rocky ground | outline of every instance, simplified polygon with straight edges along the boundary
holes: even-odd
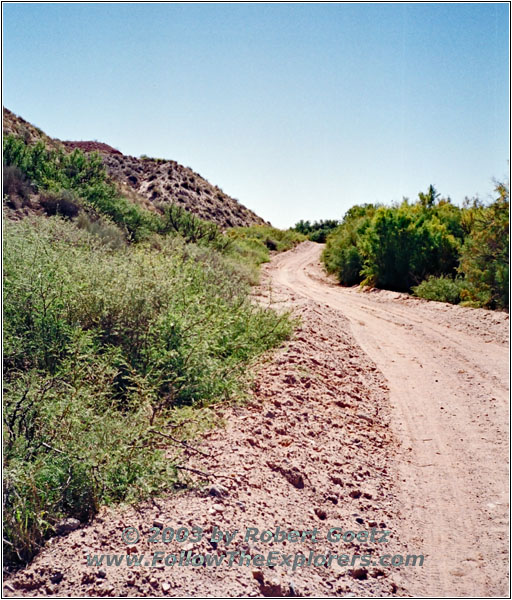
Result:
[[[379,370],[352,338],[347,321],[338,311],[295,294],[283,285],[269,286],[270,267],[257,293],[258,302],[269,303],[280,310],[292,309],[301,322],[294,338],[260,367],[254,379],[251,400],[247,405],[221,409],[226,426],[208,433],[197,447],[201,453],[191,451],[187,465],[204,476],[188,472],[200,487],[134,507],[104,510],[88,525],[51,540],[28,567],[5,579],[4,596],[94,597],[99,596],[261,597],[268,596],[406,596],[400,569],[377,564],[383,554],[421,554],[421,548],[405,547],[399,532],[401,525],[397,499],[396,457],[402,452],[390,429],[389,389]],[[240,551],[253,556],[274,551],[287,554],[349,555],[349,564],[333,559],[330,566],[268,566],[139,566],[89,566],[86,557],[92,554],[145,554],[145,560],[158,550],[168,555],[182,551],[219,556],[228,551]],[[243,541],[247,527],[274,531],[277,525],[283,530],[315,531],[318,541],[282,542]],[[148,538],[153,527],[201,527],[205,532],[200,542],[149,543]],[[360,540],[328,542],[325,535],[332,528],[355,532],[373,532],[373,542],[362,534]],[[215,527],[223,531],[240,531],[230,544],[209,542]],[[122,531],[128,526],[137,528],[142,539],[132,546],[122,542]],[[369,555],[368,565],[353,555]],[[378,543],[385,535],[390,541]]]
[[[265,221],[240,203],[209,182],[191,169],[171,160],[140,158],[105,152],[102,157],[109,174],[127,190],[140,196],[146,206],[152,207],[174,203],[203,219],[217,223],[221,227],[225,228],[229,227],[265,224]]]

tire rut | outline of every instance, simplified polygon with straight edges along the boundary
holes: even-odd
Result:
[[[508,352],[505,344],[508,316],[496,314],[489,320],[489,311],[470,309],[408,300],[404,294],[384,293],[364,293],[336,286],[323,274],[318,263],[321,247],[306,242],[291,255],[279,257],[275,268],[275,279],[298,294],[335,309],[349,319],[354,337],[383,373],[389,382],[393,431],[402,443],[403,452],[399,463],[404,543],[420,542],[429,559],[423,572],[403,571],[407,589],[412,594],[445,596],[456,595],[482,596],[507,594],[507,526],[508,470],[507,459],[508,425]]]

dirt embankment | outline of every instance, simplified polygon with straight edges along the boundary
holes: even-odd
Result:
[[[294,339],[261,366],[254,380],[252,398],[247,405],[223,410],[227,427],[209,433],[198,447],[205,454],[190,453],[188,467],[210,474],[203,491],[187,491],[136,507],[105,511],[88,526],[51,541],[29,567],[6,579],[5,596],[345,596],[490,596],[507,594],[507,365],[507,315],[423,302],[390,293],[365,293],[336,286],[323,275],[318,262],[320,246],[306,242],[293,251],[277,256],[267,268],[256,298],[279,309],[292,309],[302,322]],[[239,567],[145,566],[87,566],[87,554],[127,554],[120,535],[128,525],[138,528],[143,539],[135,545],[136,552],[151,558],[154,551],[220,555],[228,551],[267,555],[272,550],[283,553],[370,555],[370,565],[338,565],[296,568],[288,565]],[[292,544],[243,541],[246,528],[271,529],[318,530],[318,542]],[[207,534],[199,543],[148,544],[149,532],[152,526],[201,527]],[[387,544],[366,541],[326,542],[326,533],[330,530],[391,532]],[[425,555],[424,565],[396,568],[380,566],[377,559],[384,555]],[[208,542],[214,527],[239,533],[229,546]]]

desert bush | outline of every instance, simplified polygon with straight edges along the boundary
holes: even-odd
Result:
[[[10,377],[5,389],[4,418],[4,524],[5,555],[9,561],[28,561],[48,536],[53,534],[59,521],[65,517],[74,517],[83,522],[88,520],[102,504],[125,500],[136,500],[169,488],[177,481],[176,470],[166,461],[158,441],[149,432],[147,417],[144,413],[141,398],[134,395],[135,408],[127,414],[112,402],[111,390],[115,373],[108,359],[100,357],[94,350],[90,337],[83,333],[74,339],[75,364],[63,363],[60,374],[55,376],[33,370]]]
[[[64,189],[59,192],[54,192],[50,191],[46,192],[41,192],[39,196],[41,206],[43,207],[47,215],[52,216],[57,215],[57,214],[70,219],[77,217],[81,209],[81,204],[74,194],[70,191]]]
[[[269,261],[271,251],[281,252],[289,249],[308,238],[292,230],[279,230],[270,226],[252,226],[250,227],[239,227],[228,229],[226,234],[231,241],[226,256],[231,258],[239,271],[243,270],[245,276],[252,285],[259,282],[259,265]]]
[[[76,224],[78,228],[83,229],[101,240],[102,243],[112,248],[120,248],[127,243],[126,235],[121,229],[112,222],[103,217],[92,218],[84,212],[81,212],[76,220]]]
[[[148,377],[164,391],[170,391],[169,373],[178,371],[177,379],[185,379],[178,388],[171,385],[175,402],[212,398],[230,385],[230,380],[215,379],[219,388],[214,391],[208,377],[208,361],[194,362],[194,354],[186,359],[193,343],[206,352],[214,352],[222,340],[222,361],[212,358],[211,367],[215,370],[226,367],[227,348],[254,334],[246,327],[273,318],[273,313],[261,312],[246,301],[248,290],[246,283],[234,275],[219,256],[209,249],[198,259],[198,250],[177,240],[162,240],[156,252],[146,245],[113,251],[100,244],[95,238],[76,228],[66,229],[59,220],[51,220],[46,229],[39,225],[37,235],[30,229],[17,229],[16,241],[9,237],[10,246],[6,247],[6,303],[5,316],[11,326],[6,331],[6,362],[18,365],[20,339],[32,350],[20,358],[25,366],[56,372],[72,336],[72,327],[79,323],[81,329],[97,331],[98,343],[122,348],[125,357],[132,366],[149,370]],[[246,319],[245,330],[227,340],[224,336],[237,319]],[[208,333],[194,322],[208,309]],[[37,249],[39,257],[25,264],[27,253]],[[20,273],[31,279],[34,272],[34,287],[27,286]],[[234,316],[230,309],[233,304],[239,308]],[[189,300],[201,298],[200,305]]]
[[[331,232],[339,226],[341,222],[338,220],[329,219],[312,222],[301,220],[292,229],[307,236],[309,240],[319,243],[325,243],[328,235]]]
[[[461,300],[461,296],[466,289],[467,291],[467,285],[463,279],[446,276],[437,277],[431,276],[418,285],[413,287],[412,290],[416,296],[429,300],[449,303],[454,304],[459,304]]]
[[[264,239],[264,243],[268,250],[273,251],[277,251],[278,247],[278,242],[272,238],[268,236]]]
[[[99,237],[57,216],[30,222],[6,223],[4,241],[4,366],[5,388],[4,437],[6,444],[4,463],[5,551],[10,559],[28,560],[63,517],[74,516],[84,521],[102,504],[139,498],[171,488],[177,480],[176,460],[165,459],[161,449],[170,442],[154,432],[187,417],[204,414],[210,404],[242,397],[246,390],[248,366],[265,351],[279,344],[292,330],[291,318],[251,304],[244,272],[233,267],[235,255],[226,256],[211,247],[185,243],[180,236],[154,238],[145,243],[112,248]]]
[[[123,197],[115,196],[106,197],[100,196],[93,203],[94,208],[101,214],[106,216],[127,233],[127,237],[130,241],[139,242],[147,239],[158,229],[159,219],[156,214],[144,209]]]
[[[40,192],[61,194],[65,191],[82,200],[85,207],[89,207],[98,213],[107,216],[126,232],[131,241],[140,241],[148,237],[158,229],[158,216],[146,210],[121,196],[113,182],[109,179],[99,153],[85,153],[75,148],[71,153],[46,148],[41,141],[31,146],[22,139],[9,135],[4,138],[4,163],[9,166],[14,166],[21,170],[30,181]],[[50,200],[50,210],[55,210],[55,202]]]
[[[337,275],[340,282],[345,285],[360,283],[400,291],[412,291],[421,297],[479,307],[503,309],[508,308],[509,246],[509,190],[506,184],[498,183],[496,187],[497,199],[487,206],[477,199],[466,202],[462,208],[453,205],[449,198],[441,198],[432,185],[426,193],[420,193],[415,203],[405,200],[400,204],[389,207],[368,205],[356,206],[348,211],[339,227],[330,233],[322,257],[327,270]]]
[[[409,291],[413,285],[420,282],[430,274],[439,275],[453,272],[457,264],[459,244],[454,237],[435,215],[416,214],[405,206],[398,208],[378,208],[359,243],[364,259],[361,273],[365,278],[363,283],[378,287],[400,291]]]
[[[463,234],[460,208],[453,206],[448,199],[439,199],[436,190],[431,186],[426,194],[420,194],[417,202],[412,204],[406,200],[400,205],[390,207],[371,205],[356,206],[348,211],[339,227],[328,236],[323,258],[327,270],[336,274],[343,285],[358,283],[400,291],[408,291],[430,275],[438,276],[455,274],[458,263]]]
[[[248,227],[237,227],[229,229],[227,233],[233,239],[250,239],[260,241],[268,250],[281,252],[290,249],[299,243],[307,239],[305,236],[293,230],[282,230],[266,225],[256,225]]]
[[[354,246],[348,246],[346,247],[341,247],[336,255],[335,262],[334,264],[339,282],[343,285],[348,286],[355,285],[361,282],[362,259],[360,251]]]
[[[186,242],[189,242],[208,245],[220,251],[226,251],[230,244],[229,238],[224,235],[218,226],[214,223],[202,220],[178,205],[174,204],[161,204],[159,207],[163,214],[159,221],[157,228],[158,233],[165,235],[172,233],[181,235]]]
[[[11,207],[18,209],[26,205],[29,201],[30,195],[32,191],[30,183],[23,172],[17,166],[5,166],[3,170],[3,197],[7,196],[7,201]]]
[[[226,255],[226,259],[231,261],[235,267],[239,272],[243,272],[245,279],[252,285],[259,283],[259,266],[263,263],[270,261],[269,251],[266,245],[260,240],[253,238],[233,238],[231,244],[230,251]]]
[[[326,246],[322,254],[322,259],[328,272],[335,274],[342,285],[354,285],[360,283],[363,279],[362,270],[364,257],[360,246],[360,242],[366,231],[377,208],[373,205],[353,206],[346,214],[341,224],[326,237]]]
[[[259,265],[269,261],[270,257],[269,250],[266,244],[259,239],[251,237],[235,237],[233,243],[233,248],[236,254],[240,256],[247,261]]]

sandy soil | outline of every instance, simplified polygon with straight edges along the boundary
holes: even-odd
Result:
[[[506,595],[508,588],[508,427],[509,420],[508,387],[508,315],[420,300],[390,292],[363,292],[356,288],[342,289],[324,275],[318,260],[321,248],[317,245],[305,243],[292,254],[277,257],[273,266],[276,281],[299,294],[338,310],[349,319],[354,338],[377,365],[388,381],[392,408],[392,428],[404,451],[397,464],[401,483],[401,503],[397,508],[404,520],[403,542],[412,543],[430,557],[422,571],[403,570],[408,592],[419,595],[460,596]]]
[[[423,302],[387,292],[365,293],[338,287],[322,274],[318,261],[321,246],[305,242],[295,250],[276,257],[266,270],[256,299],[280,309],[293,310],[302,323],[293,339],[260,366],[254,379],[252,398],[248,405],[222,409],[226,427],[209,433],[197,447],[205,454],[189,453],[188,466],[209,474],[203,489],[190,490],[131,508],[104,510],[91,524],[51,541],[27,568],[5,579],[4,596],[131,596],[221,596],[466,596],[506,595],[507,587],[507,315]],[[154,551],[222,554],[233,550],[266,555],[271,549],[283,553],[370,555],[370,564],[339,565],[335,559],[329,567],[215,567],[87,566],[87,554],[127,554],[121,535],[127,525],[140,529],[141,540],[128,548],[149,558]],[[245,528],[273,529],[277,526],[287,530],[318,530],[318,542],[282,543],[244,542]],[[198,543],[148,543],[149,530],[153,527],[202,527],[206,533]],[[327,543],[326,532],[333,527],[354,531],[390,532],[388,544],[365,541]],[[387,567],[376,564],[383,554],[424,554],[424,567]],[[229,546],[208,542],[214,527],[239,532]]]

